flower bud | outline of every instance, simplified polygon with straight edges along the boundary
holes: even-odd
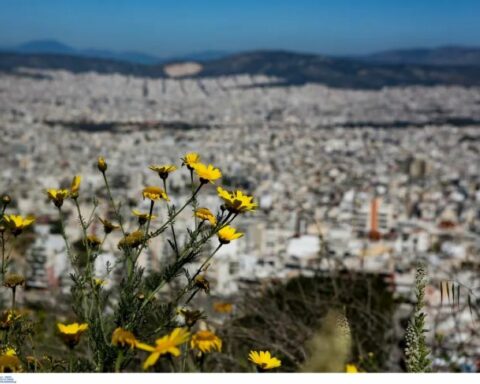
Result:
[[[100,156],[98,159],[97,165],[99,170],[103,173],[107,170],[107,164],[104,158],[105,157]]]
[[[8,194],[4,194],[2,197],[2,202],[5,207],[9,204],[11,203],[11,198]]]
[[[194,282],[195,286],[196,287],[202,290],[206,293],[208,294],[210,290],[210,284],[208,280],[202,275],[200,275],[196,277]]]

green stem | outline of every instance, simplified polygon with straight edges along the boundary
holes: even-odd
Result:
[[[133,256],[131,251],[129,249],[126,254],[127,273],[127,278],[128,282],[130,282],[133,275],[134,265],[133,260]]]
[[[125,231],[123,225],[123,220],[113,198],[106,174],[105,172],[102,172],[103,178],[107,189],[107,193],[112,206],[117,220],[120,226],[123,235],[125,236]]]
[[[153,214],[154,200],[151,200],[148,219],[146,224],[146,228],[143,242],[139,249],[139,250],[135,258],[135,262],[136,261],[147,244],[148,240],[149,240],[148,233],[150,226],[152,215]]]
[[[177,260],[178,260],[179,256],[178,246],[175,231],[173,221],[170,222],[170,227],[171,229],[174,242],[175,252]],[[163,178],[163,184],[165,192],[166,194],[167,192],[167,187],[166,180],[167,179]],[[169,208],[169,217],[170,215],[170,206]],[[148,234],[148,229],[147,232]]]
[[[190,296],[186,301],[184,305],[187,306],[190,302],[196,295],[196,294],[201,290],[197,288]]]
[[[188,343],[186,343],[185,348],[185,350],[183,354],[182,354],[181,371],[183,373],[185,373],[186,367],[186,362],[188,351]]]
[[[16,287],[13,287],[12,290],[12,314],[15,309],[15,305],[16,291]]]
[[[196,189],[194,193],[178,211],[176,211],[174,215],[165,223],[158,229],[150,235],[148,233],[146,234],[147,238],[147,240],[153,238],[157,236],[164,231],[177,216],[188,206],[199,192],[203,184],[200,184],[198,188]]]
[[[207,236],[203,238],[199,244],[195,244],[195,240],[199,233],[202,226],[204,222],[200,222],[198,227],[189,243],[185,246],[179,256],[177,261],[182,259],[189,252],[193,245],[197,245],[197,247],[203,246],[212,236],[216,234],[219,230],[228,225],[236,218],[238,214],[235,214],[228,222],[224,223],[219,222],[216,226],[211,228],[210,232]]]
[[[70,247],[67,236],[66,235],[65,228],[64,219],[62,211],[60,207],[58,207],[59,216],[60,220],[61,228],[61,233],[62,237],[64,240],[66,248],[67,254],[71,263],[73,268],[76,269]]]
[[[87,229],[90,226],[93,221],[95,215],[96,207],[97,209],[97,204],[95,200],[94,201],[94,205],[92,210],[86,223]]]
[[[14,250],[16,246],[18,241],[18,237],[13,237],[13,239],[11,239],[11,244],[10,248],[7,253],[6,251],[5,262],[5,274],[7,273],[7,269],[9,264],[10,257],[11,257]]]
[[[121,367],[123,360],[123,351],[121,350],[119,350],[115,364],[115,371],[116,373],[120,373],[121,371]]]
[[[173,222],[170,224],[173,237],[175,250],[176,255],[176,259],[178,260],[180,256],[178,248],[178,246],[175,231],[174,227]]]
[[[79,219],[81,224],[83,235],[83,244],[86,250],[87,260],[86,270],[87,276],[86,276],[88,281],[92,279],[91,260],[91,250],[87,240],[87,228],[82,215],[81,212],[77,199],[74,199],[74,201],[77,211]],[[92,285],[92,282],[90,281],[90,285]]]
[[[70,348],[69,361],[69,372],[72,373],[73,371],[73,367],[74,357],[73,348]]]
[[[205,266],[213,257],[223,245],[224,244],[219,244],[219,245],[213,252],[204,262],[192,277],[185,287],[182,290],[175,300],[175,303],[178,303],[183,296],[190,290],[191,286],[195,279],[201,272],[202,270]],[[193,298],[195,296],[196,292],[194,292],[190,298],[186,301],[185,305],[189,303]]]
[[[168,354],[167,356],[167,360],[169,364],[170,368],[170,372],[173,373],[177,372],[176,371],[175,363],[172,357],[172,355]]]
[[[86,257],[87,259],[85,271],[85,278],[89,287],[90,287],[90,292],[94,291],[93,275],[92,258],[92,251],[88,242],[87,225],[85,222],[77,199],[73,199],[76,207],[79,220],[81,224],[82,231],[83,237],[83,241],[82,241],[86,251]],[[82,294],[84,302],[85,314],[84,312],[85,319],[90,318],[94,303],[92,299],[90,299],[90,303],[88,305],[88,298],[84,291],[83,285],[82,288]]]
[[[200,273],[207,264],[224,244],[220,243],[210,256],[203,262],[195,274],[192,278],[193,281]]]
[[[4,232],[1,233],[2,251],[2,260],[1,269],[2,281],[4,280],[5,272],[6,272],[5,267],[6,269],[5,262],[5,241]]]
[[[104,327],[104,325],[102,317],[102,309],[100,303],[99,293],[97,291],[95,294],[96,301],[97,311],[98,320],[100,324],[100,328],[102,333],[105,344],[108,344],[108,342]]]
[[[162,178],[164,190],[168,197],[168,194],[166,182],[166,178]]]
[[[238,213],[233,214],[233,215],[231,218],[232,213],[230,212],[227,216],[224,223],[221,227],[220,229],[231,224],[238,215]]]
[[[197,204],[198,206],[196,199],[192,199],[192,208],[194,215],[194,219],[195,229],[197,229],[198,223],[198,219],[195,215],[195,212],[197,208]],[[194,195],[195,189],[193,171],[193,169],[190,169],[190,173],[191,185],[192,196]]]

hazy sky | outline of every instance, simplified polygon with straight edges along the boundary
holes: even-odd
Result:
[[[0,46],[8,46],[36,39],[55,39],[78,48],[101,48],[115,50],[135,50],[162,56],[208,50],[221,50],[234,51],[256,49],[287,49],[335,54],[364,53],[378,50],[407,47],[426,47],[453,44],[480,46],[480,0],[227,0],[97,0],[0,0]]]

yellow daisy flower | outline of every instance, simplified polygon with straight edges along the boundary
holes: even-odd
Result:
[[[253,200],[253,196],[249,196],[238,190],[231,192],[222,188],[223,187],[218,187],[217,190],[218,195],[224,202],[225,208],[230,212],[237,214],[255,210],[257,208],[257,204]]]
[[[107,164],[104,158],[105,157],[100,156],[99,158],[98,156],[97,165],[98,169],[103,173],[107,170]]]
[[[9,311],[4,311],[0,316],[0,329],[3,330],[7,330],[18,320],[23,316],[15,310],[7,310]]]
[[[213,183],[216,180],[222,177],[222,173],[221,173],[220,169],[214,167],[212,164],[206,165],[202,163],[195,163],[191,165],[193,169],[199,178],[201,183],[204,184],[209,182]]]
[[[6,347],[4,351],[3,352],[4,355],[9,356],[16,356],[17,354],[14,348],[10,347]]]
[[[97,278],[93,278],[93,282],[95,287],[99,288],[105,285],[106,283],[107,282],[103,279]]]
[[[194,215],[198,218],[202,220],[206,220],[210,222],[212,226],[216,225],[217,221],[217,220],[214,214],[207,208],[202,207],[195,210],[195,211]]]
[[[345,368],[345,372],[348,373],[358,373],[358,370],[355,364],[347,364]]]
[[[132,348],[136,347],[139,343],[137,339],[135,337],[131,332],[120,327],[118,327],[113,331],[111,342],[113,346],[121,347],[125,347],[127,346],[131,348]]]
[[[207,330],[202,330],[204,331],[199,331],[192,336],[190,344],[192,349],[197,349],[204,353],[209,352],[213,350],[221,351],[222,345],[222,340],[216,335],[212,332]]]
[[[0,373],[12,373],[21,372],[22,368],[20,359],[17,356],[5,354],[0,356]]]
[[[182,161],[182,166],[188,166],[186,167],[190,170],[193,170],[193,165],[194,165],[200,162],[200,157],[198,153],[192,152],[193,153],[188,153],[181,159]]]
[[[9,215],[4,215],[3,217],[5,222],[14,236],[17,236],[22,233],[24,229],[32,224],[35,220],[33,217],[29,216],[25,218],[20,215],[15,215],[11,214]]]
[[[224,244],[228,244],[231,241],[235,240],[242,237],[244,234],[240,232],[237,232],[236,229],[230,226],[226,226],[222,228],[217,232],[217,233],[220,243]]]
[[[26,284],[25,283],[25,277],[19,274],[13,273],[12,274],[8,274],[6,275],[3,283],[5,287],[14,289],[18,286]]]
[[[76,197],[77,199],[78,195],[82,178],[80,175],[77,175],[73,177],[73,178],[70,189],[70,196],[75,199]]]
[[[63,204],[64,199],[65,199],[69,196],[70,192],[69,190],[63,189],[48,189],[46,192],[49,199],[53,202],[56,207],[60,208]]]
[[[166,335],[161,338],[156,340],[154,347],[141,343],[137,345],[137,348],[144,350],[151,353],[149,357],[145,361],[143,365],[143,369],[147,369],[155,364],[161,355],[170,354],[176,357],[180,356],[180,350],[178,346],[188,341],[190,335],[186,328],[175,328],[170,334]]]
[[[263,371],[273,369],[281,366],[281,361],[274,357],[272,357],[269,351],[250,351],[249,356],[249,360],[255,364],[256,364],[259,369]]]
[[[148,168],[158,173],[159,177],[164,180],[168,178],[169,173],[174,172],[178,168],[174,165],[171,164],[167,165],[152,165]]]
[[[57,323],[57,327],[59,331],[61,337],[64,342],[69,348],[73,348],[77,345],[80,340],[81,335],[88,329],[88,324],[84,323],[81,324],[77,323],[67,324]]]
[[[138,217],[139,226],[140,225],[142,225],[146,223],[149,219],[150,217],[150,220],[154,220],[157,216],[153,215],[149,215],[148,213],[143,213],[138,210],[135,209],[131,211],[134,215]]]
[[[143,189],[142,194],[144,199],[147,198],[153,201],[163,199],[167,201],[171,201],[170,200],[163,188],[155,186],[148,186]]]
[[[135,248],[139,246],[143,243],[144,238],[144,234],[143,231],[138,230],[126,235],[126,236],[119,241],[118,246],[120,249],[129,248]]]
[[[232,312],[233,308],[233,306],[231,303],[223,302],[217,302],[213,304],[213,308],[216,312],[221,313],[227,314]]]
[[[97,236],[93,235],[88,235],[86,239],[86,241],[89,247],[92,248],[98,248],[101,244],[102,242]]]
[[[201,319],[205,319],[206,317],[202,311],[198,310],[190,310],[182,308],[181,308],[177,310],[177,313],[183,316],[185,324],[186,325],[190,328],[194,326],[197,321]]]
[[[121,227],[118,225],[113,224],[113,223],[106,219],[103,219],[99,217],[98,218],[103,225],[104,230],[105,234],[108,234],[117,229]]]

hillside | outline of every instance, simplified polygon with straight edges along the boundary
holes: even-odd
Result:
[[[382,51],[361,58],[367,62],[386,64],[408,64],[427,65],[444,66],[448,65],[459,66],[480,66],[480,49],[475,47],[446,46],[432,49],[426,48]]]
[[[237,54],[201,63],[202,69],[193,77],[213,77],[242,74],[274,76],[283,80],[281,84],[321,83],[332,87],[345,88],[377,89],[386,86],[419,85],[447,85],[480,86],[480,65],[434,65],[381,63],[350,58],[336,58],[311,54],[304,54],[281,51],[256,51]],[[147,65],[100,58],[90,58],[65,54],[22,54],[10,52],[0,52],[0,72],[17,72],[17,68],[61,69],[77,73],[85,72],[112,73],[143,77],[167,77],[164,70],[164,64]]]
[[[219,76],[246,73],[251,74],[261,74],[283,78],[287,84],[301,84],[309,82],[320,83],[333,87],[348,88],[380,88],[385,86],[402,85],[429,85],[446,84],[469,85],[480,85],[480,66],[442,66],[412,65],[389,65],[365,62],[361,60],[334,58],[319,55],[301,54],[279,51],[258,51],[229,56],[225,58],[204,63],[204,70],[197,76]]]
[[[60,54],[23,54],[8,52],[0,52],[0,72],[14,72],[19,68],[66,70],[75,73],[92,72],[96,72],[104,74],[113,73],[118,73],[126,75],[141,76],[145,76],[147,70],[155,74],[154,68],[122,61],[98,58],[82,57],[74,55]],[[159,76],[163,73],[163,69],[159,68]]]

